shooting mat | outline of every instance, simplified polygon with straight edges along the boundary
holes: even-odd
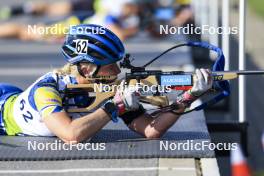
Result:
[[[214,157],[214,152],[207,147],[202,150],[185,150],[181,148],[174,149],[177,143],[184,143],[188,141],[194,145],[196,143],[201,143],[204,141],[210,141],[210,137],[206,127],[203,112],[194,112],[183,116],[178,121],[160,140],[146,140],[139,135],[131,131],[120,121],[118,124],[110,123],[90,140],[91,145],[96,146],[96,143],[105,143],[105,150],[88,150],[83,147],[81,150],[74,147],[70,150],[46,150],[34,150],[28,146],[30,141],[32,144],[45,143],[51,143],[57,141],[59,143],[57,138],[41,137],[30,137],[8,136],[0,136],[0,160],[57,160],[80,159],[104,159],[127,158],[195,158],[201,158]],[[172,147],[168,150],[164,149],[164,145],[160,149],[161,141],[162,143]]]

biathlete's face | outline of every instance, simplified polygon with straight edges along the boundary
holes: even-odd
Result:
[[[114,64],[105,65],[100,67],[96,75],[97,76],[116,76],[121,72],[120,69],[116,63],[112,63]],[[80,66],[80,70],[81,68],[82,72],[85,76],[86,77],[92,76],[93,74],[96,70],[97,66],[93,64],[89,63],[81,63]],[[84,77],[81,77],[77,79],[80,84],[90,83]]]

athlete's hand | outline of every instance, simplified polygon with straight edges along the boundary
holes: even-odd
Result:
[[[137,110],[139,107],[139,98],[140,94],[138,92],[138,88],[134,86],[128,86],[130,87],[125,86],[125,82],[123,81],[122,81],[113,99],[113,101],[117,106],[119,111],[119,115],[122,115],[124,112],[129,111]]]
[[[197,69],[196,72],[196,79],[192,88],[192,89],[185,92],[180,96],[177,98],[176,103],[185,107],[185,108],[190,106],[196,99],[204,93],[208,91],[212,86],[213,82],[211,71],[207,69]]]
[[[204,93],[208,91],[208,90],[212,88],[213,81],[211,71],[208,69],[196,69],[196,76],[197,78],[190,92],[193,96],[198,97],[200,96]]]

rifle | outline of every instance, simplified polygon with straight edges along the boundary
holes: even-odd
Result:
[[[120,61],[120,67],[125,68],[131,70],[125,76],[125,80],[128,85],[134,85],[134,86],[138,83],[149,86],[156,85],[167,86],[174,90],[188,90],[192,88],[193,84],[196,80],[196,75],[190,72],[176,71],[165,72],[161,70],[146,70],[146,67],[159,58],[163,55],[176,48],[184,46],[199,47],[205,48],[217,52],[218,56],[212,70],[212,75],[214,82],[212,89],[222,92],[211,99],[192,109],[183,113],[188,113],[195,110],[197,111],[203,109],[216,103],[230,95],[229,83],[228,80],[236,79],[241,75],[259,75],[264,74],[264,70],[262,71],[245,71],[241,70],[235,71],[224,71],[225,59],[222,50],[219,48],[210,44],[203,42],[189,42],[173,46],[165,51],[144,65],[139,67],[133,66],[131,63],[130,55],[128,53],[125,57],[121,63]],[[116,91],[116,87],[104,92],[100,91],[98,85],[94,83],[95,84],[87,84],[67,85],[67,91],[80,90],[84,90],[90,93],[95,93],[95,99],[91,105],[85,108],[80,108],[68,109],[68,112],[90,112],[94,110],[100,106],[103,102],[110,98],[114,96]],[[165,93],[158,90],[151,94],[141,95],[140,100],[142,102],[151,104],[160,107],[156,109],[166,108],[170,106],[167,97],[163,94]],[[110,76],[108,77],[102,77],[94,78],[95,80],[102,81],[114,79]],[[108,84],[101,84],[102,87],[112,85],[117,85],[121,82],[118,80]]]

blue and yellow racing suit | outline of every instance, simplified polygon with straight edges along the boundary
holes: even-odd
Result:
[[[89,99],[88,94],[80,95],[65,99],[65,89],[67,84],[78,84],[75,78],[71,76],[60,76],[52,72],[50,72],[39,78],[39,79],[23,92],[20,89],[13,86],[4,84],[0,84],[0,134],[9,135],[21,135],[44,136],[55,136],[46,126],[43,121],[43,119],[52,113],[61,112],[65,110],[64,104],[70,104],[83,106],[87,106],[89,103]]]

